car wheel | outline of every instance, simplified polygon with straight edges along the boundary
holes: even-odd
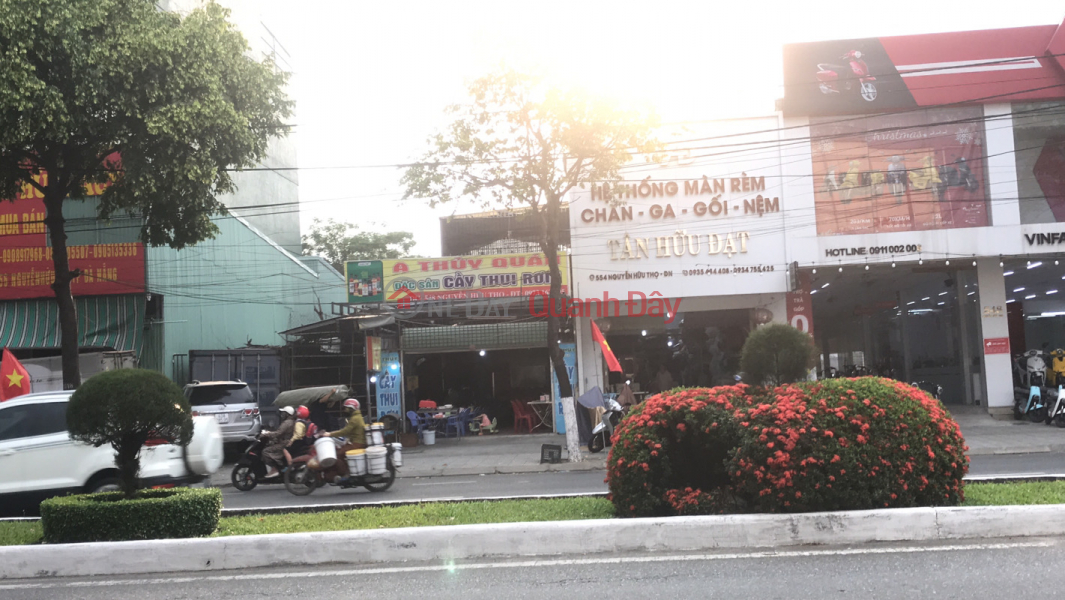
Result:
[[[96,493],[120,491],[121,487],[121,483],[119,479],[115,477],[106,477],[96,481],[87,486],[88,493]]]

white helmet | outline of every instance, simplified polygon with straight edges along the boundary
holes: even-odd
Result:
[[[286,406],[279,409],[279,412],[283,413],[289,416],[291,416],[295,414],[295,409],[290,406]]]

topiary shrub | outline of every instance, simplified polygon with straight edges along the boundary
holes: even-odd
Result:
[[[216,530],[221,513],[222,501],[221,491],[215,488],[173,488],[141,491],[136,499],[126,499],[122,493],[116,492],[58,497],[42,501],[40,509],[44,540],[48,543],[65,543],[199,537],[210,535]]]
[[[813,341],[810,335],[788,325],[782,324],[767,324],[752,331],[743,345],[741,356],[741,369],[750,383],[761,385],[779,385],[803,380],[807,378],[808,370],[812,367],[815,354]]]
[[[68,404],[66,417],[70,437],[74,440],[88,443],[98,447],[109,443],[116,451],[115,463],[119,471],[122,490],[127,498],[133,498],[137,490],[140,450],[149,438],[158,437],[180,445],[187,445],[192,436],[193,428],[190,405],[183,395],[181,388],[160,373],[142,369],[118,369],[100,373],[90,378],[75,391]]]
[[[710,513],[730,506],[727,489],[732,482],[725,465],[733,450],[742,443],[741,432],[733,413],[748,401],[746,395],[747,385],[710,388],[676,389],[654,396],[634,407],[616,429],[607,463],[610,492],[618,516],[658,516],[687,512],[674,507],[675,497],[690,495],[693,489],[703,491],[698,501]]]
[[[728,469],[734,476],[734,492],[745,499],[750,510],[761,512],[843,510],[917,506],[958,505],[963,499],[962,480],[968,468],[967,449],[958,426],[938,401],[915,387],[893,380],[869,377],[852,379],[833,379],[778,388],[747,407],[740,416],[745,441],[729,461]]]
[[[676,390],[650,398],[619,424],[608,461],[608,482],[617,513],[622,516],[642,516],[744,512],[790,512],[914,506],[957,505],[963,500],[962,480],[969,465],[959,427],[938,402],[922,391],[897,381],[877,378],[859,378],[800,383],[769,390],[743,385],[709,389]]]

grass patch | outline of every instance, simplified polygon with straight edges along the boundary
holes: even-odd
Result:
[[[302,514],[256,515],[222,518],[215,536],[222,536],[389,528],[492,523],[597,519],[614,517],[613,505],[605,498],[561,498],[544,500],[523,500],[483,502],[442,503],[359,509]]]
[[[215,536],[224,536],[429,526],[567,520],[603,519],[615,517],[612,504],[604,498],[559,498],[561,499],[441,503],[360,509],[301,514],[257,515],[221,518]],[[1065,504],[1065,481],[1052,482],[994,483],[974,483],[966,485],[964,506],[1058,504]],[[43,537],[40,522],[13,521],[0,523],[0,546],[40,543]]]
[[[973,483],[965,485],[965,501],[963,506],[1022,505],[1055,504],[1065,504],[1065,481],[1055,481],[1051,482],[1023,482],[999,484],[995,483]]]
[[[0,546],[33,544],[41,542],[43,537],[42,527],[40,521],[6,521],[0,523]]]

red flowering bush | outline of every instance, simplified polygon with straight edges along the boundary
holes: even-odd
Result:
[[[967,449],[958,427],[939,402],[918,389],[896,381],[877,378],[857,378],[795,384],[768,390],[743,386],[675,391],[651,398],[626,418],[618,429],[607,465],[611,495],[619,516],[639,516],[736,512],[792,512],[958,504],[963,500],[962,479],[968,468]]]
[[[608,480],[617,514],[624,516],[647,516],[699,512],[725,512],[731,505],[727,488],[732,483],[725,466],[732,453],[741,443],[740,430],[732,414],[746,403],[746,386],[675,390],[657,395],[636,406],[617,427],[608,459]]]

